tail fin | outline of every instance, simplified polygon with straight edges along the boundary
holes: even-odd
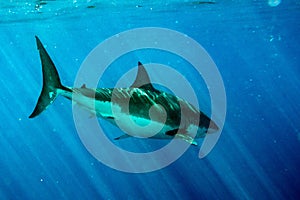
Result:
[[[68,88],[64,87],[61,83],[58,73],[54,64],[41,42],[37,36],[35,36],[38,50],[39,50],[40,57],[42,65],[43,83],[43,85],[42,90],[35,108],[31,115],[30,114],[29,118],[33,118],[35,117],[45,110],[48,106],[52,104],[52,103],[58,95],[57,89],[65,89],[69,90]]]

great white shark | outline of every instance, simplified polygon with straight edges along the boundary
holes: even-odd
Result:
[[[149,138],[160,139],[166,139],[179,138],[193,145],[198,145],[194,138],[201,138],[208,134],[213,133],[219,130],[218,125],[205,114],[197,109],[185,100],[172,94],[156,89],[151,82],[148,74],[142,63],[138,61],[138,70],[136,79],[130,87],[126,88],[87,88],[84,83],[81,88],[66,87],[62,84],[56,68],[52,60],[38,37],[36,35],[36,42],[39,53],[42,66],[43,84],[41,92],[36,105],[32,113],[28,118],[34,118],[44,111],[50,105],[51,105],[58,96],[62,96],[73,101],[96,116],[105,119],[115,125],[122,123],[122,130],[126,132],[115,140],[126,138],[130,136],[147,137],[144,132],[132,125],[132,121],[141,126],[145,126],[152,123],[153,127],[159,127],[156,133]]]

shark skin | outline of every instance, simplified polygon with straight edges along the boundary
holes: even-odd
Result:
[[[207,116],[185,100],[171,94],[155,89],[151,83],[148,73],[142,63],[138,61],[138,70],[136,79],[130,87],[126,88],[87,88],[85,84],[80,88],[75,88],[67,87],[62,85],[56,68],[52,60],[37,36],[36,41],[39,52],[42,65],[43,83],[42,90],[37,103],[32,113],[28,118],[34,118],[43,112],[47,107],[53,103],[58,96],[62,96],[75,102],[83,108],[89,111],[95,116],[103,118],[117,126],[122,123],[122,130],[126,133],[114,139],[116,140],[126,138],[131,136],[142,137],[147,137],[157,139],[166,139],[179,138],[191,144],[198,145],[194,138],[201,138],[208,134],[213,133],[219,130],[218,126]],[[149,133],[140,132],[136,127],[132,125],[132,122],[145,127],[150,124],[153,129],[157,129],[156,134],[149,137]],[[149,130],[152,134],[154,132]]]

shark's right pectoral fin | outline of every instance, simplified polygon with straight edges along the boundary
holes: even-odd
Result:
[[[114,140],[127,139],[125,138],[133,137],[127,134],[124,134],[118,137],[114,138]]]

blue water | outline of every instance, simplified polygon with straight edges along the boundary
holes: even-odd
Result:
[[[1,68],[0,135],[0,199],[299,199],[300,195],[300,79],[299,35],[300,25],[300,5],[298,1],[284,0],[277,6],[271,8],[267,1],[219,1],[214,4],[174,1],[155,2],[141,1],[131,1],[127,3],[112,3],[104,1],[75,1],[67,3],[63,1],[44,1],[48,4],[37,6],[37,1],[27,2],[0,3],[0,64]],[[214,60],[223,78],[227,99],[227,112],[224,129],[217,144],[211,153],[203,159],[198,158],[199,147],[192,146],[175,162],[163,169],[149,173],[137,174],[121,172],[110,168],[100,162],[89,153],[79,139],[72,116],[71,102],[63,98],[59,98],[46,111],[36,118],[27,119],[34,107],[40,91],[42,82],[40,62],[34,36],[38,35],[56,64],[63,83],[71,87],[81,64],[91,50],[107,38],[123,31],[144,27],[162,27],[178,31],[188,35],[202,45]],[[100,84],[107,87],[112,86],[124,72],[132,67],[140,60],[145,63],[154,62],[166,64],[171,63],[176,68],[174,57],[154,52],[128,55],[128,63],[108,71]],[[142,151],[161,145],[162,141],[128,139],[116,142],[121,146],[136,151]],[[191,79],[192,85],[209,104],[208,98],[200,92],[201,85],[197,88],[198,80]],[[105,130],[117,136],[122,132],[108,124]],[[185,73],[189,76],[194,73],[186,67]]]

